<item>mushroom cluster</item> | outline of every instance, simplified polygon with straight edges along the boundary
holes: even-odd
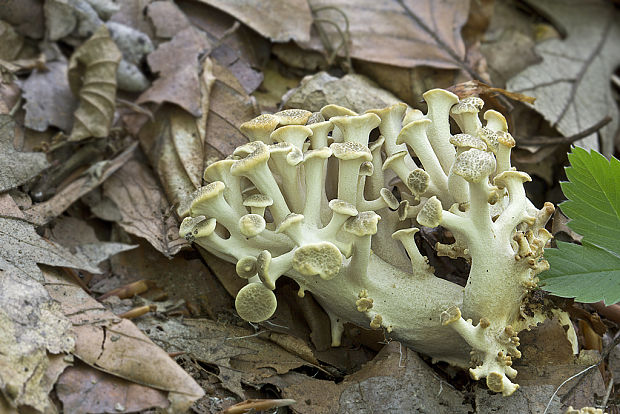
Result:
[[[542,258],[543,248],[552,236],[544,227],[555,208],[549,203],[539,210],[527,199],[523,185],[531,177],[510,167],[510,150],[515,144],[502,114],[491,109],[484,113],[484,127],[478,115],[484,103],[477,97],[461,99],[446,90],[434,89],[423,94],[428,107],[427,115],[402,103],[360,114],[333,104],[316,113],[298,109],[262,115],[240,126],[250,142],[235,149],[232,155],[207,167],[203,177],[208,184],[196,191],[179,211],[184,217],[179,234],[219,257],[236,264],[237,275],[248,280],[235,299],[238,316],[252,323],[271,318],[278,304],[273,291],[283,275],[298,283],[300,297],[309,290],[331,318],[332,346],[340,345],[344,322],[386,331],[387,336],[431,357],[469,370],[474,379],[485,378],[489,389],[510,396],[517,388],[511,359],[520,357],[518,333],[555,314],[568,324],[568,336],[575,337],[566,315],[529,295],[537,283],[536,275],[549,266]],[[436,276],[427,258],[421,253],[415,234],[423,227],[443,227],[453,235],[453,244],[436,243],[436,255],[467,259],[471,268],[465,288]],[[450,116],[461,131],[451,134]]]

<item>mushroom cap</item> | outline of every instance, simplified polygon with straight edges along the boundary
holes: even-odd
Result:
[[[338,248],[333,244],[326,241],[317,243],[304,245],[295,250],[292,262],[293,269],[304,275],[319,275],[322,279],[327,280],[334,278],[340,271],[342,264],[342,254]]]
[[[235,300],[235,307],[240,317],[246,321],[255,323],[264,321],[270,318],[277,308],[277,301],[274,293],[260,283],[250,283],[243,287],[238,293]]]
[[[457,95],[449,91],[442,89],[436,88],[428,91],[423,94],[424,99],[428,104],[429,100],[440,102],[444,102],[449,105],[453,105],[458,103],[459,99]]]
[[[304,218],[304,216],[300,214],[294,213],[289,213],[284,219],[278,226],[276,229],[276,233],[280,233],[285,232],[293,226],[293,225],[298,224],[303,222]]]
[[[311,128],[301,125],[287,125],[277,129],[271,133],[271,139],[275,142],[288,142],[292,144],[297,146],[298,141],[300,141],[302,145],[306,138],[313,135],[313,131]]]
[[[368,147],[356,142],[348,141],[350,142],[337,143],[333,143],[329,146],[335,157],[344,160],[349,160],[362,158],[365,161],[372,161],[372,155]]]
[[[354,216],[358,215],[358,211],[354,205],[345,201],[338,199],[334,199],[329,202],[329,206],[331,210],[335,213],[343,215]]]
[[[268,114],[262,114],[249,121],[242,124],[239,126],[240,131],[252,141],[259,140],[263,141],[266,138],[268,138],[272,131],[278,126],[279,120],[274,115]]]
[[[244,199],[243,205],[247,207],[252,207],[265,208],[271,206],[273,203],[272,197],[259,193],[257,194],[253,194]]]
[[[485,151],[481,151],[477,149],[470,149],[457,156],[455,163],[453,165],[453,172],[462,177],[469,182],[478,183],[487,178],[492,173],[495,171],[496,165],[495,157],[490,153]]]
[[[442,217],[443,213],[443,209],[441,203],[435,195],[426,202],[418,214],[416,219],[418,223],[426,227],[437,227],[441,222]]]
[[[225,184],[220,181],[215,181],[204,186],[195,191],[194,195],[195,194],[190,206],[190,212],[192,216],[207,215],[205,209],[205,205],[215,198],[219,196],[225,189]]]
[[[288,109],[282,111],[276,112],[273,116],[279,121],[280,125],[305,125],[310,117],[312,116],[312,112],[306,110],[300,109]]]
[[[332,153],[331,149],[327,147],[322,148],[310,150],[304,153],[304,163],[308,161],[309,159],[318,158],[325,159],[329,158],[332,154]]]
[[[355,217],[351,217],[345,221],[343,228],[347,232],[359,237],[376,234],[378,221],[382,218],[373,211],[366,211],[360,213]]]
[[[406,238],[413,237],[418,231],[419,233],[419,229],[415,227],[410,227],[412,228],[407,228],[396,231],[397,232],[392,233],[391,237],[396,240],[401,240]]]
[[[186,217],[181,224],[179,232],[180,237],[184,237],[188,242],[192,242],[196,239],[210,236],[214,231],[216,227],[216,218],[210,218],[208,219],[204,216],[200,215],[195,217]]]
[[[207,166],[204,172],[203,177],[205,181],[210,182],[219,180],[222,175],[229,173],[231,167],[235,160],[229,159],[222,159],[214,162]]]
[[[410,204],[408,200],[402,200],[399,204],[397,212],[398,213],[399,221],[403,221],[407,219],[408,217],[408,212],[409,206]]]
[[[472,135],[463,133],[451,136],[449,140],[451,144],[455,145],[457,148],[466,149],[475,148],[479,150],[486,150],[487,148],[485,142],[481,139]]]
[[[499,112],[494,110],[487,110],[483,117],[487,122],[486,126],[494,131],[507,131],[508,127],[505,117]]]
[[[307,119],[306,125],[310,126],[310,125],[323,123],[324,122],[328,122],[325,118],[321,113],[322,112],[313,112],[311,116]]]
[[[365,139],[366,143],[368,140],[368,134],[375,128],[381,124],[381,118],[377,115],[373,113],[367,113],[363,115],[349,116],[339,116],[330,118],[330,121],[344,133],[348,128],[354,128],[358,132],[362,131],[366,134]]]
[[[412,192],[414,196],[420,195],[427,191],[430,184],[430,175],[424,170],[420,168],[416,168],[408,174],[406,185]]]
[[[262,164],[266,164],[269,159],[270,155],[269,147],[261,141],[255,141],[237,148],[233,153],[235,156],[239,152],[244,153],[244,157],[232,164],[230,171],[233,176],[240,176],[246,174],[251,170]]]
[[[399,102],[384,108],[376,109],[370,109],[365,111],[365,113],[373,113],[377,115],[382,119],[392,114],[396,116],[400,119],[402,119],[408,107],[408,105],[402,102]]]
[[[382,169],[384,171],[391,168],[394,163],[398,162],[399,159],[403,159],[407,154],[408,156],[408,152],[404,150],[395,153],[390,156],[383,162]]]
[[[380,191],[380,195],[390,209],[395,210],[398,208],[399,204],[398,200],[390,190],[386,188],[381,188]]]
[[[484,101],[478,97],[471,96],[461,100],[451,108],[451,114],[456,115],[464,113],[477,113],[484,105]]]
[[[320,111],[324,118],[328,120],[333,117],[348,116],[355,116],[359,114],[345,107],[338,105],[333,104],[329,104],[324,106]]]
[[[261,215],[255,214],[246,214],[239,219],[239,231],[245,236],[249,238],[254,237],[259,234],[265,229],[266,225],[265,219]]]
[[[409,107],[403,119],[402,124],[406,125],[414,121],[424,118],[424,115],[421,110],[410,108]]]
[[[442,312],[440,316],[440,320],[442,325],[445,326],[457,321],[461,318],[461,313],[460,309],[456,306],[452,306]]]
[[[531,177],[527,173],[519,171],[513,171],[509,170],[501,173],[497,175],[494,179],[494,185],[500,188],[506,188],[508,180],[515,180],[521,183],[527,182],[531,182]]]
[[[237,261],[236,267],[236,271],[238,275],[242,278],[247,279],[256,275],[257,271],[257,259],[252,256],[245,256]]]
[[[426,135],[426,131],[432,122],[430,119],[425,118],[410,122],[402,128],[397,138],[396,143],[397,144],[407,143],[406,138],[411,138],[415,140],[423,139]]]
[[[275,282],[272,278],[269,273],[272,257],[271,253],[267,250],[263,250],[257,257],[256,265],[258,275],[261,281],[268,289],[273,290],[275,289]]]
[[[369,176],[373,175],[374,171],[374,165],[369,161],[364,161],[360,166],[359,175],[364,176]]]

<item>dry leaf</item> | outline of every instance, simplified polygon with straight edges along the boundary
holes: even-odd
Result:
[[[9,115],[0,114],[0,172],[0,193],[23,184],[38,174],[49,166],[44,153],[30,153],[20,152],[15,150],[13,144],[15,129],[15,123]]]
[[[290,40],[305,42],[310,39],[310,29],[312,22],[312,15],[308,3],[304,0],[281,0],[265,2],[258,0],[199,0],[230,14],[259,33],[275,42],[286,42]]]
[[[46,0],[44,4],[46,33],[49,40],[56,41],[71,35],[81,38],[89,37],[98,30],[103,23],[97,12],[90,2],[81,0]]]
[[[102,138],[108,135],[114,117],[116,90],[116,71],[122,56],[118,48],[110,37],[108,30],[105,26],[101,26],[90,38],[79,47],[75,51],[71,56],[69,64],[69,82],[72,92],[80,98],[80,104],[75,113],[75,120],[69,141],[77,141],[91,137]]]
[[[43,37],[45,28],[44,21],[43,5],[41,1],[37,0],[5,0],[0,8],[0,19],[12,24],[19,33],[35,39],[39,39]]]
[[[206,319],[184,320],[183,325],[174,319],[157,323],[158,329],[151,329],[149,334],[152,340],[162,346],[169,352],[187,352],[194,358],[205,363],[217,365],[219,372],[219,376],[223,386],[240,397],[245,398],[241,382],[258,385],[265,383],[265,379],[276,374],[283,374],[302,365],[311,365],[301,358],[289,353],[277,345],[256,336],[252,330],[231,325],[225,325]],[[148,318],[144,318],[138,322],[139,326],[149,326]]]
[[[120,8],[119,11],[111,16],[110,21],[119,22],[142,32],[148,35],[152,39],[154,39],[153,27],[146,16],[146,9],[154,0],[124,0],[117,3]]]
[[[11,61],[17,59],[24,45],[24,38],[16,32],[10,24],[0,20],[0,59],[7,61]]]
[[[61,304],[62,311],[71,321],[75,335],[75,348],[73,354],[87,364],[102,371],[139,384],[167,392],[167,397],[171,404],[170,412],[182,412],[205,393],[188,374],[181,368],[161,349],[155,345],[130,321],[122,320],[107,310],[77,286],[69,282],[55,269],[45,267],[44,272],[47,283],[47,288],[51,296]]]
[[[60,378],[56,386],[56,390],[58,397],[63,404],[64,411],[68,413],[111,413],[117,411],[136,412],[153,408],[167,408],[169,403],[164,392],[122,379],[93,368],[78,361],[74,366],[67,369]]]
[[[292,406],[294,413],[305,414],[323,413],[327,414],[344,413],[411,413],[420,412],[454,414],[473,412],[471,405],[464,401],[463,395],[437,376],[433,370],[414,352],[396,342],[392,342],[384,347],[374,359],[357,372],[346,377],[344,381],[337,384],[331,381],[320,380],[295,373],[290,373],[280,377],[274,377],[266,380],[281,389],[283,398],[291,398],[305,403]]]
[[[466,22],[469,8],[469,1],[449,0],[439,2],[432,0],[417,1],[409,0],[396,0],[380,3],[370,0],[352,2],[345,0],[310,0],[318,30],[326,35],[327,41],[334,50],[343,40],[341,35],[334,27],[335,23],[345,35],[350,37],[350,47],[344,46],[339,53],[343,57],[346,48],[350,57],[368,61],[403,67],[426,66],[450,69],[467,69],[465,63],[465,47],[461,34],[461,29]],[[317,51],[325,48],[315,36],[309,45]]]
[[[178,236],[178,223],[173,214],[164,194],[151,171],[136,159],[130,161],[108,179],[104,184],[104,195],[117,205],[121,215],[121,219],[118,224],[129,233],[146,239],[154,247],[168,258],[172,257],[182,248],[188,245],[186,241]]]
[[[70,206],[81,197],[100,185],[111,175],[125,164],[132,157],[138,143],[134,143],[121,153],[111,160],[100,161],[94,164],[79,177],[54,195],[51,199],[35,205],[29,209],[24,211],[29,220],[39,225],[44,225],[61,214]]]
[[[47,70],[34,70],[22,86],[24,92],[23,96],[27,102],[24,106],[26,111],[25,126],[38,131],[44,131],[50,126],[55,126],[66,132],[70,131],[73,123],[73,113],[77,106],[77,100],[71,92],[67,78],[67,63],[62,61],[46,63]]]
[[[156,37],[167,39],[174,37],[179,32],[186,28],[190,25],[188,18],[179,8],[175,3],[166,1],[155,1],[147,6],[147,14],[153,25]]]
[[[617,23],[620,15],[612,4],[605,2],[594,2],[579,0],[562,1],[552,0],[542,0],[532,3],[551,18],[553,22],[567,33],[566,39],[553,39],[545,41],[536,47],[536,51],[543,59],[542,63],[529,67],[508,82],[508,89],[529,94],[538,98],[533,108],[540,113],[561,133],[566,136],[577,134],[599,122],[608,115],[612,118],[611,122],[599,130],[601,141],[600,151],[607,155],[613,154],[615,135],[618,129],[618,108],[614,100],[610,86],[610,79],[613,72],[620,63],[620,27]],[[585,148],[600,149],[596,132],[577,143]]]
[[[168,102],[177,104],[195,117],[200,117],[202,113],[201,108],[202,98],[200,84],[200,75],[202,71],[200,57],[209,51],[210,45],[205,35],[191,26],[175,35],[173,39],[160,45],[156,50],[148,55],[147,60],[152,71],[159,74],[159,78],[138,98],[137,103],[154,102],[159,103]]]

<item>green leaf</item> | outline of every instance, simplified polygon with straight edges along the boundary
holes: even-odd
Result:
[[[620,302],[620,161],[612,157],[611,161],[595,151],[588,152],[581,148],[575,147],[569,155],[571,166],[565,169],[569,182],[560,183],[568,201],[561,204],[561,209],[571,220],[568,225],[575,231],[583,236],[582,245],[558,242],[558,248],[546,250],[545,255],[551,266],[550,270],[541,274],[540,278],[543,282],[543,289],[558,296],[565,297],[574,297],[576,301],[589,303],[604,300],[607,305]]]

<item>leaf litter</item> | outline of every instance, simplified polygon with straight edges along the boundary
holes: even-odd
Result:
[[[255,327],[239,322],[231,298],[242,285],[233,266],[205,253],[192,250],[176,232],[185,195],[203,184],[202,169],[247,140],[237,127],[260,113],[294,107],[316,110],[329,102],[351,107],[358,112],[404,100],[413,107],[422,107],[421,92],[434,87],[456,87],[459,93],[484,95],[500,101],[516,129],[524,136],[515,152],[536,181],[545,182],[537,197],[558,202],[557,181],[567,140],[553,138],[559,135],[577,136],[590,128],[603,137],[603,148],[612,149],[618,113],[608,84],[615,51],[608,51],[617,27],[586,23],[612,19],[606,5],[573,0],[565,11],[551,1],[541,2],[536,12],[486,1],[413,2],[396,0],[382,4],[324,0],[273,2],[269,11],[258,1],[75,1],[47,0],[45,4],[9,1],[0,12],[4,39],[0,64],[2,128],[0,227],[7,246],[0,259],[0,283],[7,287],[0,296],[0,321],[11,334],[0,341],[3,356],[37,374],[0,370],[0,411],[15,412],[17,406],[27,404],[39,412],[63,407],[66,412],[92,412],[192,409],[201,413],[218,412],[242,400],[261,405],[286,400],[292,412],[411,411],[422,405],[436,412],[540,412],[560,382],[596,359],[574,359],[557,326],[523,338],[524,366],[519,367],[526,392],[507,402],[439,365],[433,367],[414,353],[372,332],[349,326],[343,348],[330,348],[326,314],[311,297],[297,298],[292,286],[281,286],[275,319]],[[590,113],[571,127],[553,117],[539,82],[521,91],[538,98],[533,109],[494,94],[517,90],[512,82],[543,69],[550,75],[578,70],[601,93],[612,122],[604,126]],[[566,401],[579,406],[592,404],[592,395],[604,393],[599,370],[589,370],[587,386],[576,386],[562,402],[556,397],[550,404],[557,411]],[[588,67],[551,58],[550,46],[594,53]],[[587,103],[579,87],[574,100],[560,101],[570,107]],[[558,39],[548,25],[540,24],[541,12],[566,38]],[[131,320],[119,317],[143,309],[149,312]],[[542,359],[547,349],[554,349],[557,359]],[[48,44],[36,44],[45,31]],[[534,63],[533,46],[543,61]],[[20,330],[26,315],[28,331]],[[546,126],[535,110],[552,124]],[[99,303],[90,295],[103,294]],[[122,299],[111,294],[126,292]]]

